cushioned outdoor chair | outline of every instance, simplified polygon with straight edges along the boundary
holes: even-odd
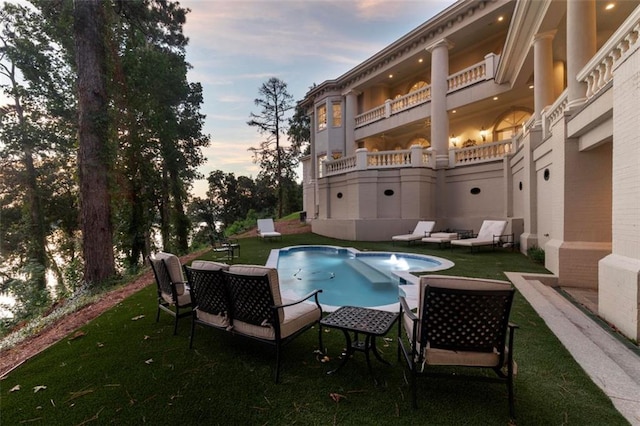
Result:
[[[281,237],[281,233],[275,231],[275,226],[272,218],[265,219],[257,219],[257,228],[258,236],[264,239],[271,238],[276,238]]]
[[[238,239],[228,238],[221,238],[215,235],[211,235],[209,238],[212,251],[215,253],[223,253],[223,259],[233,261],[237,251],[237,256],[241,255],[240,254],[240,245]]]
[[[413,408],[417,408],[417,392],[416,379],[419,374],[435,377],[444,377],[503,382],[507,387],[510,416],[514,418],[513,378],[516,368],[513,358],[513,342],[515,325],[509,323],[509,316],[515,291],[509,282],[493,280],[431,275],[421,277],[419,286],[418,309],[417,314],[411,311],[404,297],[400,297],[400,314],[398,342],[398,360],[403,357],[410,371]],[[438,366],[449,366],[492,369],[497,375],[461,375],[457,372],[446,374],[439,370]]]
[[[506,237],[504,233],[507,226],[507,221],[503,220],[484,220],[479,232],[474,238],[466,238],[453,240],[450,242],[451,246],[464,246],[469,247],[473,251],[473,247],[488,246],[494,247],[499,242],[501,238]]]
[[[192,301],[192,320],[191,333],[189,347],[192,348],[195,331],[195,325],[199,324],[223,330],[227,330],[231,325],[231,320],[230,305],[226,283],[226,278],[222,271],[230,268],[227,264],[209,261],[195,260],[190,267],[185,265],[184,270],[190,290]]]
[[[157,286],[158,302],[158,308],[155,322],[159,322],[160,312],[162,310],[175,317],[174,331],[174,335],[177,334],[178,320],[191,315],[191,296],[185,279],[183,275],[182,266],[178,257],[170,253],[158,252],[154,258],[150,257],[148,259],[154,273]]]
[[[279,383],[279,377],[282,347],[293,339],[319,322],[322,317],[322,309],[318,301],[318,295],[322,290],[315,290],[299,299],[294,301],[285,299],[281,297],[277,270],[269,267],[249,265],[232,265],[224,274],[226,274],[233,319],[232,332],[275,346],[276,358],[275,383]],[[318,326],[319,348],[322,348],[322,335]]]
[[[418,221],[414,229],[411,233],[407,234],[392,236],[392,242],[401,241],[410,243],[413,241],[418,241],[425,237],[429,237],[435,226],[435,221]]]

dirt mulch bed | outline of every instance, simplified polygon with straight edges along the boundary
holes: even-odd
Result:
[[[129,296],[155,281],[151,269],[124,287],[111,291],[100,300],[84,307],[57,320],[40,332],[26,339],[15,346],[0,352],[0,379],[25,362],[29,359],[57,342],[75,330],[81,327],[116,305]],[[275,230],[284,234],[295,234],[311,232],[311,225],[295,220],[275,221]],[[187,263],[203,254],[206,250],[180,257],[182,264]],[[236,237],[240,238],[256,236],[258,232],[254,229]]]

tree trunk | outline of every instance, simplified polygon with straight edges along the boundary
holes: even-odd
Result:
[[[105,27],[104,9],[101,0],[74,0],[74,30],[78,79],[77,83],[79,116],[78,134],[79,142],[78,162],[80,187],[81,227],[83,235],[84,280],[89,283],[98,283],[115,275],[115,269],[108,178],[109,167],[108,118],[106,88],[106,56],[104,43]]]

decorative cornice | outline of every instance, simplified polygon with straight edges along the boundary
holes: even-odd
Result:
[[[457,2],[395,42],[391,44],[351,70],[334,80],[328,80],[315,87],[308,92],[301,104],[306,105],[330,91],[344,92],[351,86],[371,75],[376,73],[384,67],[408,54],[424,48],[425,44],[435,39],[442,39],[442,34],[454,27],[473,17],[476,12],[484,10],[487,4],[495,2],[498,0],[462,0]]]

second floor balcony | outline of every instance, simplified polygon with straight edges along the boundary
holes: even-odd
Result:
[[[355,130],[366,126],[392,117],[431,101],[431,85],[426,86],[394,99],[389,99],[383,104],[362,113],[355,117]],[[495,69],[500,57],[493,53],[486,55],[484,60],[466,68],[449,76],[447,80],[447,92],[448,94],[468,87],[475,84],[494,79],[495,73]]]

